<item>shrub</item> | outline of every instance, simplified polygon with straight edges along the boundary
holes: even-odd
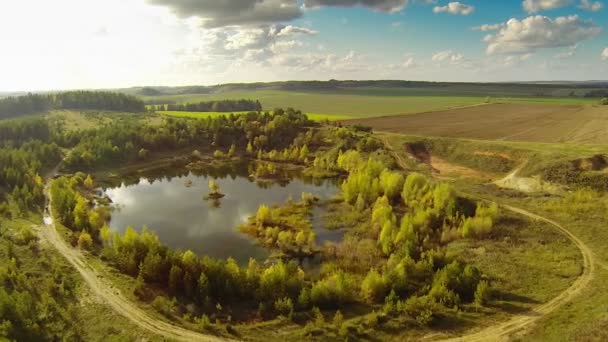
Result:
[[[477,306],[484,306],[490,301],[491,297],[491,289],[487,281],[483,280],[477,284],[477,285],[474,297],[474,301]]]
[[[167,298],[163,296],[158,296],[153,300],[152,305],[152,307],[160,313],[169,318],[171,317],[175,309],[175,300],[170,300]]]
[[[80,233],[78,240],[78,244],[79,248],[86,250],[90,250],[91,249],[93,245],[93,241],[91,235],[88,233],[84,231]]]
[[[433,321],[437,308],[437,306],[433,299],[429,296],[425,296],[419,297],[415,296],[410,298],[405,302],[404,307],[404,311],[412,318],[416,320],[419,324],[424,325],[430,325]]]
[[[384,298],[388,290],[388,286],[384,278],[375,269],[371,269],[363,281],[361,285],[361,294],[363,298],[370,302],[378,302]]]
[[[276,311],[280,314],[285,316],[291,314],[293,311],[294,307],[291,299],[286,297],[287,298],[281,298],[276,300],[274,304],[274,307]]]

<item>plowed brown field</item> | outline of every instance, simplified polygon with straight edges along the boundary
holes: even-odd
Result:
[[[539,105],[509,104],[492,104],[483,106],[416,114],[380,117],[345,121],[344,124],[360,124],[373,127],[377,131],[401,133],[416,135],[466,138],[488,140],[523,141],[542,142],[592,144],[608,144],[608,107],[583,106],[575,105]]]

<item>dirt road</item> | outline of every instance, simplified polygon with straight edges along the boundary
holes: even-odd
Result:
[[[132,321],[136,325],[153,333],[171,340],[182,341],[206,341],[213,342],[226,340],[214,336],[206,335],[191,331],[154,318],[122,295],[118,290],[113,288],[109,281],[105,280],[102,275],[89,264],[79,250],[72,248],[65,242],[56,229],[52,218],[49,213],[52,213],[51,208],[50,197],[47,189],[45,192],[49,200],[48,211],[45,215],[44,220],[45,225],[38,229],[40,238],[51,245],[74,266],[91,289],[93,293],[99,297],[102,301],[113,309],[117,313]]]
[[[578,238],[566,228],[554,221],[523,209],[504,204],[498,203],[500,207],[507,210],[527,217],[531,219],[546,222],[567,236],[579,249],[583,258],[583,272],[573,283],[570,287],[548,302],[534,308],[529,312],[525,314],[517,315],[506,321],[460,337],[452,338],[445,340],[450,342],[463,341],[471,342],[480,341],[498,341],[509,340],[511,336],[529,329],[535,322],[572,300],[585,288],[594,277],[596,264],[601,265],[596,259],[592,251]],[[396,152],[394,148],[386,137],[381,137],[385,145],[393,155],[402,168],[407,169],[407,166],[400,154]],[[480,197],[467,194],[469,196],[478,198],[482,200],[488,200]]]

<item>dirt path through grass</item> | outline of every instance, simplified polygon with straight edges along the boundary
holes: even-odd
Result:
[[[523,209],[500,203],[497,203],[504,209],[522,215],[531,219],[546,222],[565,235],[575,244],[582,254],[583,260],[583,272],[573,283],[570,287],[548,302],[534,308],[528,313],[517,315],[506,321],[485,328],[479,331],[462,336],[445,340],[453,342],[460,341],[496,341],[509,340],[510,337],[529,328],[537,321],[563,305],[571,301],[583,291],[594,277],[596,264],[604,267],[604,265],[598,263],[591,249],[565,227],[554,221]],[[387,148],[395,158],[400,167],[407,169],[407,165],[400,154],[396,152],[390,141],[385,137],[380,137]],[[487,199],[467,194],[469,196],[478,198],[482,200],[487,200]]]

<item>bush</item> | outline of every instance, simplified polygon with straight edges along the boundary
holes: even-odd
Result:
[[[33,241],[37,239],[36,235],[30,227],[25,226],[23,227],[22,227],[19,233],[16,237],[16,244],[21,245],[26,245]]]
[[[361,285],[361,294],[363,298],[370,302],[377,302],[383,300],[388,290],[388,286],[384,278],[375,269],[371,269],[363,281]]]
[[[91,235],[88,233],[84,231],[80,233],[78,240],[78,247],[81,249],[86,250],[90,250],[93,246],[93,241]]]
[[[404,311],[412,318],[416,320],[419,324],[424,325],[429,325],[433,322],[435,314],[437,310],[437,306],[433,299],[429,296],[425,296],[419,297],[415,296],[410,298],[405,302],[404,307]]]
[[[484,306],[490,301],[491,297],[491,289],[487,281],[483,280],[477,284],[477,285],[474,297],[474,301],[477,306]]]
[[[158,296],[153,300],[152,305],[152,307],[160,313],[169,318],[172,316],[175,309],[175,300],[170,300],[167,298],[163,296]]]
[[[294,308],[293,303],[291,299],[286,297],[286,298],[277,299],[274,304],[274,307],[276,311],[280,314],[285,316],[289,315],[293,312]]]

